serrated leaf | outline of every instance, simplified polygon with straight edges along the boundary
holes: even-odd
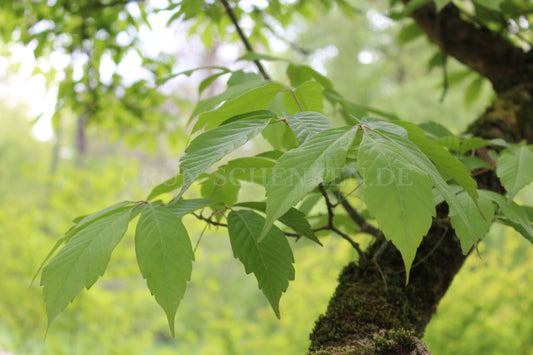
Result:
[[[397,124],[403,127],[408,131],[410,140],[416,144],[421,151],[425,154],[440,168],[453,178],[458,184],[462,186],[465,190],[472,198],[475,202],[478,196],[477,191],[477,184],[474,179],[470,176],[470,172],[462,162],[458,160],[441,145],[433,141],[426,138],[422,129],[411,123],[407,122],[400,122]]]
[[[249,140],[261,132],[268,125],[268,120],[257,119],[252,120],[238,121],[224,125],[203,133],[194,139],[186,150],[185,155],[180,162],[180,171],[183,175],[183,185],[177,198],[179,199],[182,195],[204,170],[223,157],[244,144]]]
[[[306,111],[323,112],[323,88],[315,81],[311,80],[304,83],[297,87],[293,92],[285,91],[284,96],[284,102],[286,110],[290,115],[301,111]]]
[[[358,162],[359,171],[363,174],[365,186],[363,191],[365,202],[369,210],[376,218],[379,226],[386,238],[392,241],[402,254],[406,270],[406,276],[408,281],[410,268],[418,247],[431,225],[435,210],[433,200],[432,183],[427,173],[417,167],[411,156],[407,155],[388,139],[374,132],[367,130],[359,147]]]
[[[298,112],[292,115],[288,114],[284,115],[284,117],[295,135],[300,145],[308,138],[327,129],[332,128],[332,123],[327,117],[320,113],[316,112],[309,112],[306,111],[302,112]]]
[[[526,211],[523,207],[517,204],[513,201],[509,201],[506,197],[491,191],[483,191],[483,194],[498,204],[502,215],[506,217],[507,221],[503,221],[512,227],[525,237],[529,242],[533,243],[533,227]]]
[[[452,186],[448,185],[429,158],[412,142],[402,135],[397,135],[395,130],[388,130],[387,126],[383,125],[381,128],[381,133],[388,137],[392,143],[396,146],[397,150],[402,152],[402,155],[409,157],[411,162],[417,166],[421,170],[427,173],[438,191],[448,204],[449,206],[454,208],[458,216],[464,224],[465,228],[472,240],[475,240],[476,235],[468,218],[467,213],[458,198]]]
[[[187,283],[190,279],[194,257],[191,243],[186,229],[176,215],[166,207],[147,205],[139,219],[135,235],[135,245],[137,260],[141,273],[146,280],[151,293],[165,312],[172,335],[174,336],[174,319],[179,304],[185,292]]]
[[[322,244],[319,240],[315,235],[307,219],[306,218],[305,214],[295,208],[291,207],[284,215],[279,218],[279,221],[292,229],[299,234],[309,239],[322,246]],[[266,210],[266,202],[257,202],[254,201],[250,202],[243,202],[234,206],[250,208],[263,212],[267,211]]]
[[[191,212],[204,207],[208,206],[214,202],[204,199],[180,199],[174,203],[166,205],[165,208],[173,213],[176,217],[180,218],[184,215]]]
[[[236,87],[242,87],[240,86],[250,87],[251,89],[243,91],[241,95],[228,99],[216,110],[207,112],[200,114],[197,122],[193,128],[193,133],[205,127],[206,131],[218,126],[229,118],[249,112],[265,109],[278,93],[284,89],[283,85],[276,83],[267,83],[264,85],[258,85],[254,82],[246,82],[228,88],[225,92],[232,90]]]
[[[262,232],[260,240],[264,238],[276,219],[282,216],[288,209],[301,199],[321,182],[331,182],[341,171],[345,161],[347,152],[355,137],[356,131],[355,127],[342,127],[327,130],[310,137],[299,147],[285,153],[278,161],[272,172],[271,177],[266,189],[267,202],[266,215],[266,222]]]
[[[495,212],[492,200],[488,198],[484,191],[480,190],[479,192],[478,205],[483,214],[484,218],[480,215],[478,208],[465,192],[458,193],[457,197],[472,227],[474,234],[473,238],[469,232],[465,224],[464,219],[458,218],[458,214],[454,206],[450,206],[450,210],[449,214],[452,226],[454,229],[456,234],[460,241],[462,250],[466,254],[470,249],[474,245],[480,240],[482,240],[492,225],[492,218]]]
[[[533,152],[526,145],[521,147],[511,147],[505,150],[500,156],[497,162],[496,172],[501,182],[506,189],[508,194],[511,199],[523,188],[533,181]]]
[[[168,179],[162,183],[153,188],[149,195],[147,196],[146,200],[148,201],[152,200],[162,194],[170,192],[175,190],[182,186],[183,180],[183,176],[180,174],[175,176]]]
[[[258,242],[265,219],[252,211],[241,210],[243,211],[232,211],[228,216],[228,230],[234,257],[239,259],[244,265],[246,274],[253,272],[258,282],[259,287],[267,298],[278,318],[280,318],[279,303],[282,293],[286,291],[290,281],[294,279],[295,271],[293,266],[294,258],[289,244],[286,237],[280,229],[274,226],[269,231],[265,240],[258,244]]]
[[[46,310],[48,318],[48,328],[56,315],[66,307],[83,288],[90,288],[105,271],[112,252],[123,236],[127,229],[130,218],[130,211],[118,208],[102,217],[90,220],[80,228],[73,231],[71,236],[64,246],[43,269],[41,283],[46,304]]]
[[[103,217],[129,208],[134,202],[132,201],[123,201],[96,212],[89,215],[81,216],[77,217],[72,221],[76,224],[70,228],[65,234],[64,236],[57,241],[41,263],[38,269],[31,280],[30,284],[32,284],[45,265],[59,248],[62,245],[67,242],[77,232],[84,228],[90,223],[98,219]]]

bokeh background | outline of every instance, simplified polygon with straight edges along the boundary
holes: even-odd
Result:
[[[242,265],[233,258],[225,230],[204,230],[202,222],[184,217],[194,244],[204,232],[196,254],[192,279],[178,311],[175,339],[170,337],[165,316],[149,293],[139,273],[134,254],[132,226],[115,251],[105,275],[88,291],[84,291],[56,320],[46,335],[46,316],[38,277],[32,284],[32,278],[55,241],[70,227],[72,219],[98,210],[123,199],[143,199],[153,186],[174,175],[191,131],[186,122],[198,98],[197,87],[203,77],[201,73],[175,79],[152,89],[173,99],[159,102],[169,123],[161,130],[156,117],[146,122],[107,123],[102,119],[85,131],[86,151],[80,153],[75,114],[63,110],[60,124],[53,125],[53,111],[57,106],[57,83],[49,79],[64,69],[60,56],[51,56],[48,63],[34,59],[31,44],[23,45],[15,40],[0,43],[0,272],[0,354],[304,354],[309,344],[308,334],[333,293],[338,273],[355,255],[350,246],[334,237],[322,236],[323,248],[303,240],[294,244],[296,277],[281,301],[281,320],[276,319],[252,275],[244,275]],[[374,4],[360,4],[360,12],[350,18],[336,9],[323,16],[302,16],[284,30],[285,41],[271,34],[256,48],[301,63],[307,63],[330,78],[339,92],[357,103],[391,113],[415,123],[438,121],[458,133],[481,113],[492,97],[491,86],[449,58],[448,69],[449,88],[444,92],[442,70],[435,66],[436,50],[414,31],[381,15],[384,9]],[[479,248],[479,256],[472,255],[452,285],[429,326],[423,339],[434,354],[533,354],[533,247],[509,229],[495,225]],[[139,47],[147,57],[164,54],[176,58],[172,72],[204,65],[222,65],[234,69],[254,67],[235,61],[243,52],[239,43],[228,41],[222,33],[194,30],[194,23],[177,23],[165,28],[165,13],[148,16],[152,29],[141,25]],[[133,83],[139,78],[157,79],[143,71],[143,63],[132,54],[118,67],[110,68],[100,63],[102,78],[118,72]],[[283,81],[286,63],[273,62],[265,65],[275,79]],[[530,186],[517,197],[523,202],[533,201],[533,190]],[[208,90],[211,95],[223,88],[224,76]],[[125,115],[112,104],[106,114],[113,116]],[[240,195],[255,193],[250,185]],[[141,98],[140,93],[132,92],[132,98]],[[134,4],[128,11],[136,15]]]

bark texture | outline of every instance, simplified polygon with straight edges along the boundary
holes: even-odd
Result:
[[[365,253],[367,261],[347,265],[339,276],[339,283],[325,314],[318,319],[311,335],[310,352],[316,354],[430,354],[421,339],[427,325],[448,288],[465,261],[459,242],[449,222],[447,205],[443,203],[437,207],[437,215],[428,234],[420,245],[411,272],[409,285],[405,286],[405,271],[400,254],[393,245],[382,238],[377,238]],[[533,65],[532,56],[522,51],[497,34],[483,27],[465,20],[453,3],[437,13],[432,3],[413,12],[412,17],[432,42],[439,46],[445,53],[452,56],[490,80],[498,96],[489,108],[468,128],[468,132],[484,138],[501,138],[514,142],[524,140],[533,143]],[[488,171],[475,175],[479,188],[505,193],[493,171]],[[485,151],[481,150],[477,154],[491,162]]]

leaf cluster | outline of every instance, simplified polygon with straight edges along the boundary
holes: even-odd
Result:
[[[125,201],[85,217],[76,219],[74,225],[56,245],[45,262],[41,279],[50,323],[82,289],[91,287],[104,272],[113,251],[135,216],[140,215],[135,232],[135,250],[140,271],[156,301],[165,311],[172,334],[176,311],[191,277],[194,253],[183,217],[190,214],[208,225],[227,228],[233,256],[242,262],[246,274],[253,273],[276,315],[280,317],[279,300],[295,276],[293,254],[287,238],[305,238],[320,245],[320,236],[337,235],[345,239],[364,257],[356,239],[357,234],[366,233],[392,241],[403,257],[407,278],[418,247],[433,223],[445,223],[436,219],[435,206],[445,202],[449,208],[449,220],[466,254],[483,238],[494,220],[510,225],[533,243],[530,209],[513,202],[516,193],[532,181],[533,151],[526,145],[510,145],[500,140],[489,141],[474,137],[456,136],[437,123],[417,125],[393,119],[386,120],[359,116],[352,104],[335,91],[329,81],[309,67],[289,64],[287,70],[288,84],[261,80],[257,75],[239,71],[230,73],[225,93],[199,101],[191,119],[196,133],[180,161],[179,174],[154,188],[145,201]],[[493,169],[508,192],[506,196],[478,189],[472,175]],[[265,198],[244,202],[240,200],[239,191],[243,182],[263,186]],[[261,134],[273,148],[258,154],[247,154],[244,147]],[[341,124],[326,114],[324,100],[332,108],[339,111],[343,119]],[[479,148],[489,149],[493,162],[487,162],[474,155]],[[193,186],[198,186],[203,199],[187,199]],[[242,156],[235,160],[227,157],[239,148]],[[358,206],[347,209],[357,199]],[[216,166],[224,158],[225,164]]]

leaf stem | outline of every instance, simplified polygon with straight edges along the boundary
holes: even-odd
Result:
[[[290,89],[287,89],[292,95],[299,108],[300,112],[303,112],[304,111],[294,91],[295,90]]]

